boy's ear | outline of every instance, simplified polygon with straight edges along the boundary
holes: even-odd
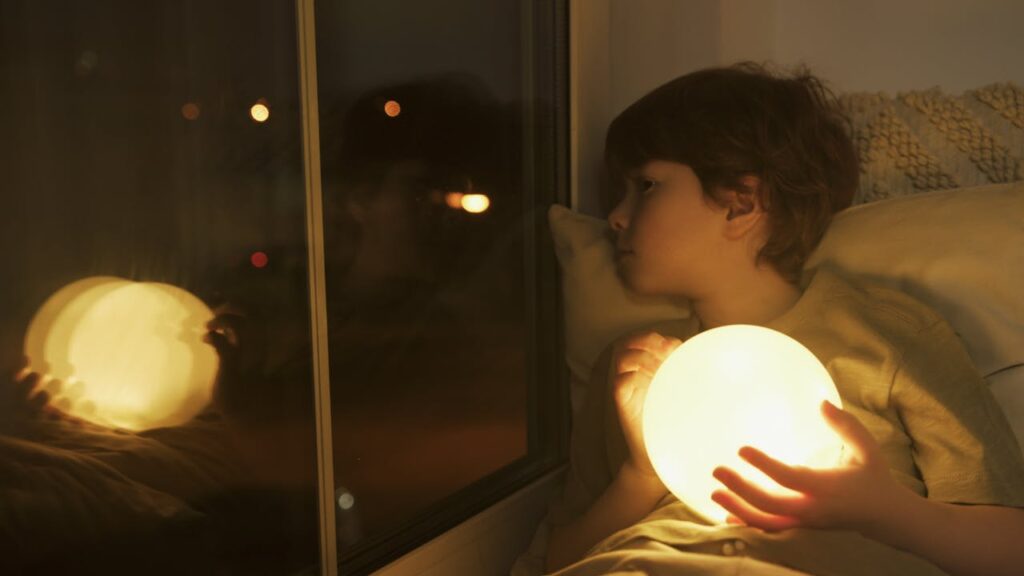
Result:
[[[739,238],[745,236],[755,229],[764,213],[761,197],[761,180],[757,176],[749,175],[741,179],[742,186],[737,190],[725,190],[721,197],[724,201],[726,212],[725,234],[729,238]]]

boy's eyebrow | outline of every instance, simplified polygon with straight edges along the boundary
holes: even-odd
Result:
[[[627,178],[633,180],[665,180],[665,174],[661,173],[656,173],[647,168],[647,164],[638,167],[627,173]]]
[[[632,168],[625,173],[625,178],[629,180],[635,180],[648,177],[649,175],[645,170],[645,165],[637,166]]]

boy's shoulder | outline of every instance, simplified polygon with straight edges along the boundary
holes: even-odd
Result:
[[[894,286],[888,281],[861,275],[853,275],[834,268],[822,267],[815,271],[805,291],[805,296],[818,300],[823,314],[827,316],[839,315],[856,318],[863,322],[871,325],[883,333],[912,336],[945,321],[939,313],[926,303]]]

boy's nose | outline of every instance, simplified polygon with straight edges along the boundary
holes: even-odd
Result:
[[[626,199],[622,199],[608,215],[607,220],[612,230],[617,234],[621,233],[627,229],[629,220],[628,208]]]

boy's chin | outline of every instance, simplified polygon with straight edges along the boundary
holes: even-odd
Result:
[[[627,289],[634,294],[645,296],[654,296],[656,293],[649,284],[643,281],[635,271],[620,265],[615,268],[620,280]]]

